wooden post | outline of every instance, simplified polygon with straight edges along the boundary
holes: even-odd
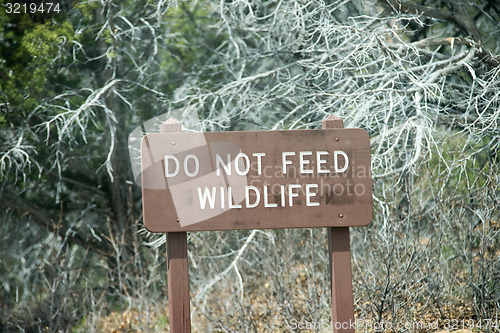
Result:
[[[189,278],[188,269],[187,244],[187,232],[170,232],[166,234],[167,281],[168,285],[169,309],[170,332],[177,333],[191,333],[190,312]],[[160,132],[173,132],[182,130],[181,123],[171,117],[161,125]]]
[[[333,331],[337,333],[354,333],[354,315],[350,248],[349,227],[327,228],[329,253],[331,286]],[[187,333],[191,332],[190,315],[190,306],[189,283],[187,251],[187,232],[168,232],[166,236],[167,240],[167,269],[169,304],[170,332],[181,333]],[[331,115],[322,122],[322,129],[343,128],[343,121],[338,117]],[[171,118],[161,125],[161,132],[172,132],[181,131],[181,123]],[[340,212],[338,218],[344,218],[344,213]]]
[[[332,315],[333,331],[336,333],[354,333],[355,331],[352,327],[354,320],[354,312],[350,248],[349,227],[337,227],[333,228],[327,228],[330,272],[332,305]],[[343,120],[336,116],[330,114],[322,123],[322,129],[337,128],[343,128]]]

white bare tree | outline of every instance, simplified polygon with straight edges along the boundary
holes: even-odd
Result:
[[[17,109],[11,100],[2,105],[9,112],[18,112],[20,117],[7,119],[0,132],[1,198],[4,240],[19,234],[20,246],[10,250],[1,245],[13,262],[18,259],[24,275],[5,274],[5,298],[13,303],[12,290],[18,290],[27,303],[34,298],[28,277],[51,297],[51,309],[49,325],[55,330],[75,321],[75,316],[87,310],[99,314],[99,300],[124,299],[128,310],[141,309],[134,323],[142,330],[158,328],[158,306],[164,287],[160,249],[145,255],[142,242],[152,240],[141,233],[140,194],[134,184],[128,161],[126,138],[132,129],[154,116],[179,109],[196,111],[209,131],[319,128],[322,119],[332,113],[344,119],[345,126],[365,128],[371,136],[375,210],[373,224],[352,232],[355,304],[358,317],[375,321],[468,318],[492,318],[500,309],[499,201],[500,99],[500,6],[493,0],[418,0],[255,1],[215,1],[193,2],[141,1],[119,2],[109,1],[66,2],[75,38],[60,40],[50,69],[62,77],[32,110]],[[321,230],[281,230],[215,233],[193,233],[189,237],[191,267],[193,326],[200,331],[293,330],[286,324],[293,318],[309,320],[329,317],[326,239]],[[75,305],[67,295],[72,293],[87,282],[85,302]],[[81,330],[99,330],[99,315],[92,315]],[[92,270],[106,286],[88,282]],[[42,230],[37,237],[31,228],[36,225]]]

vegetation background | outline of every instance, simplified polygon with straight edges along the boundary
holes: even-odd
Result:
[[[485,320],[500,320],[500,55],[500,3],[495,0],[407,0],[269,1],[59,0],[61,12],[8,14],[8,0],[0,2],[0,332],[153,332],[168,330],[168,322],[164,236],[147,234],[142,224],[140,188],[135,184],[129,161],[127,137],[133,129],[158,115],[181,110],[187,118],[196,111],[206,131],[293,129],[317,128],[329,113],[344,118],[345,126],[365,128],[371,135],[375,218],[369,227],[351,229],[355,317],[375,322],[438,321],[442,326],[456,319],[477,331],[499,331]],[[326,233],[322,230],[293,229],[198,233],[188,234],[193,331],[249,332],[294,331],[289,325],[292,319],[307,321],[328,320],[330,315]]]

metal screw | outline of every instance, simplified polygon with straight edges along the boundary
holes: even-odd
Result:
[[[340,217],[338,218],[343,218],[344,216],[343,212],[342,214],[341,212],[338,216]]]
[[[335,137],[335,141],[339,141],[339,140],[338,136],[336,139]]]
[[[180,222],[179,218],[177,218],[176,221],[179,222]]]
[[[171,142],[172,145],[176,145],[176,142],[174,141]]]

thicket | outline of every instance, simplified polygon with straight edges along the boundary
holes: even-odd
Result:
[[[375,218],[370,226],[351,230],[354,293],[356,317],[376,322],[448,319],[500,319],[500,154],[500,5],[490,0],[395,1],[225,1],[181,2],[145,1],[64,1],[60,14],[6,14],[4,0],[0,14],[0,331],[52,332],[157,331],[168,327],[164,236],[147,234],[142,225],[140,190],[130,168],[127,137],[134,128],[159,115],[181,114],[183,123],[199,116],[202,129],[209,131],[319,128],[326,115],[334,114],[344,119],[345,127],[364,127],[371,135]],[[189,249],[193,328],[198,331],[291,331],[290,320],[316,321],[330,317],[326,234],[322,229],[189,233]]]

